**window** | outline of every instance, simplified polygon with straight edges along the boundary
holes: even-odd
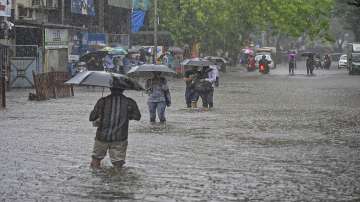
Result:
[[[18,16],[21,17],[28,17],[28,13],[26,8],[22,5],[18,5]]]

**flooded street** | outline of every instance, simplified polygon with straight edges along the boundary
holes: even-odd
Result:
[[[101,171],[93,171],[89,167],[96,129],[88,120],[89,114],[97,100],[102,96],[101,89],[83,88],[76,88],[74,97],[37,102],[28,100],[28,94],[31,90],[16,89],[8,92],[7,109],[0,112],[0,152],[2,161],[0,165],[0,199],[8,201],[221,201],[356,201],[360,199],[360,76],[349,76],[345,70],[315,70],[316,76],[307,77],[305,68],[296,69],[295,76],[288,77],[286,67],[281,67],[264,76],[256,72],[247,72],[235,67],[220,77],[220,87],[215,89],[214,98],[214,110],[208,111],[186,110],[184,100],[185,83],[180,79],[174,79],[170,82],[173,104],[167,111],[167,127],[150,126],[146,102],[146,95],[140,92],[125,92],[137,101],[142,114],[142,121],[130,123],[127,163],[121,171],[114,170],[107,156]]]

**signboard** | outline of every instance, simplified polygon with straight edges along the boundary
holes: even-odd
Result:
[[[69,59],[68,57],[69,62],[75,61],[79,61],[80,57],[80,55],[69,55]]]
[[[94,0],[71,0],[71,12],[77,14],[83,15],[94,16],[96,15],[95,11]]]
[[[45,49],[57,49],[68,48],[68,30],[64,29],[45,29]]]
[[[133,8],[132,7],[132,0],[108,0],[108,5],[116,7],[124,8],[129,9]]]
[[[147,11],[149,9],[150,5],[150,4],[149,0],[133,0],[133,9],[135,10],[139,9],[145,11]]]
[[[81,34],[81,38],[80,53],[83,54],[90,51],[90,52],[105,47],[107,44],[107,39],[106,34],[102,33],[94,33],[82,32]]]
[[[106,35],[103,33],[83,33],[82,42],[83,45],[96,46],[106,46]]]
[[[11,6],[12,8],[11,4],[12,0],[0,0],[0,16],[7,17],[11,17]]]
[[[355,44],[354,42],[353,47],[353,52],[360,52],[360,44]]]

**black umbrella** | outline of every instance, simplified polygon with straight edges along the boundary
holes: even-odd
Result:
[[[220,61],[219,60],[226,64],[229,62],[225,59],[226,58],[215,56],[207,56],[203,58],[205,59],[216,62],[216,61]]]
[[[310,55],[310,57],[316,54],[312,52],[304,52],[300,54],[302,55],[301,56],[305,57],[309,57]]]
[[[97,60],[101,61],[103,57],[104,58],[107,54],[108,56],[108,52],[106,51],[96,51],[88,53],[87,53],[82,56],[81,56],[79,60],[87,63],[91,58],[95,58]]]
[[[197,66],[202,67],[207,66],[214,65],[213,63],[208,60],[200,58],[194,58],[190,59],[187,59],[180,63],[185,66]]]
[[[175,53],[182,54],[184,51],[182,48],[178,47],[170,47],[168,50]]]
[[[138,83],[134,80],[124,75],[120,74],[102,71],[84,71],[86,72],[81,72],[77,74],[72,78],[64,83],[69,84],[71,84],[87,86],[95,86],[102,87],[117,88],[127,90],[143,90],[143,87]]]
[[[165,65],[147,64],[142,64],[144,65],[136,66],[132,67],[127,73],[127,75],[131,76],[146,77],[150,77],[152,76],[152,72],[160,72],[162,76],[172,76],[176,75],[176,72],[171,69],[167,66]]]

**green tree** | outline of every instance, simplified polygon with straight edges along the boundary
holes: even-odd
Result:
[[[343,27],[344,29],[352,31],[355,37],[355,41],[360,41],[360,28],[359,24],[360,20],[360,7],[355,6],[358,5],[355,1],[345,0],[336,0],[336,5],[334,11],[334,15],[339,18],[342,19],[343,23]],[[351,3],[355,3],[352,6]]]
[[[319,38],[329,38],[329,22],[331,11],[333,4],[333,0],[319,0],[315,1],[311,0],[254,0],[250,1],[246,0],[167,0],[165,1],[160,1],[159,6],[160,25],[161,29],[170,31],[174,40],[179,44],[192,44],[198,42],[202,44],[202,50],[208,53],[212,53],[219,48],[232,52],[238,52],[241,48],[244,41],[253,33],[257,30],[268,31],[271,35],[276,36],[278,46],[281,38],[285,36],[298,37],[303,35],[304,33],[312,39]]]

